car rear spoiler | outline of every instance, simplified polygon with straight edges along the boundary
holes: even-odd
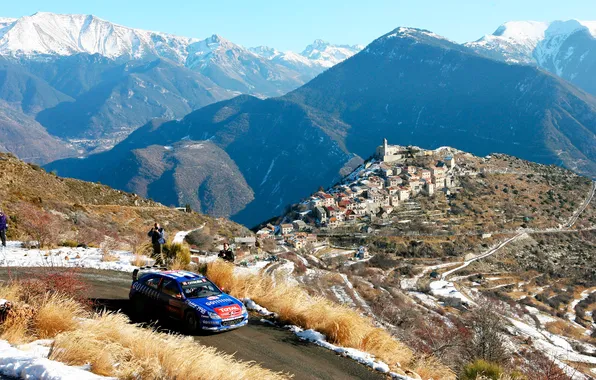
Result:
[[[167,268],[162,266],[154,265],[152,266],[144,266],[137,268],[134,269],[132,273],[132,277],[133,281],[137,281],[139,274],[139,272],[143,271],[144,272],[158,272],[162,271],[167,270]]]

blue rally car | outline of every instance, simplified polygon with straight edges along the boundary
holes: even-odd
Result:
[[[133,271],[133,281],[129,295],[133,311],[138,315],[154,314],[164,316],[183,321],[185,330],[191,333],[198,330],[223,331],[245,326],[248,322],[248,313],[242,302],[235,298],[225,293],[204,276],[187,271],[177,270],[170,271],[146,267]]]

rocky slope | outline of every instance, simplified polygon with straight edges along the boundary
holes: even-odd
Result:
[[[9,217],[9,238],[16,240],[28,238],[28,226],[33,222],[37,222],[38,229],[51,236],[51,241],[72,240],[88,244],[99,244],[107,237],[130,242],[146,242],[146,232],[155,221],[160,222],[170,234],[180,230],[188,230],[205,225],[214,231],[231,236],[238,236],[247,232],[243,227],[224,219],[216,219],[195,213],[187,213],[176,210],[134,194],[112,189],[105,185],[58,177],[33,164],[27,164],[10,154],[0,153],[0,170],[3,179],[0,183],[0,207]]]

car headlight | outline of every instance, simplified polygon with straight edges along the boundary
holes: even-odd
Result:
[[[242,304],[241,312],[242,314],[247,313],[247,310],[244,304]]]
[[[221,319],[221,317],[217,314],[213,312],[208,312],[209,317],[212,319]]]

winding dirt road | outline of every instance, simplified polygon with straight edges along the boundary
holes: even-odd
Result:
[[[260,322],[260,318],[254,316],[246,327],[224,333],[196,336],[195,340],[205,345],[214,347],[218,350],[230,354],[234,354],[237,359],[257,362],[263,367],[293,375],[295,379],[383,379],[383,376],[358,363],[315,345],[297,339],[295,335],[287,330],[266,323]],[[98,306],[110,310],[121,310],[125,312],[128,308],[128,294],[131,283],[131,274],[119,272],[92,270],[81,270],[81,274],[90,287],[89,297],[97,301]],[[0,268],[0,281],[6,281],[10,276],[23,277],[29,277],[39,272],[40,268],[11,268],[9,273],[6,268]],[[173,331],[177,326],[168,326]]]

